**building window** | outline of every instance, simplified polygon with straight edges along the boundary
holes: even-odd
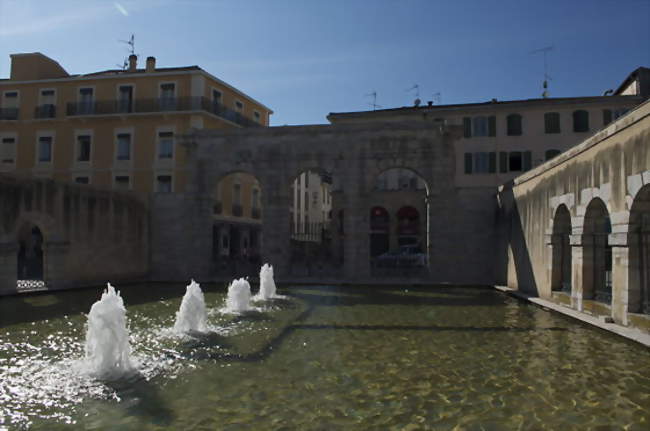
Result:
[[[157,192],[164,193],[171,193],[172,191],[172,176],[168,175],[159,175],[156,179],[156,188]]]
[[[117,135],[117,160],[124,161],[130,160],[131,156],[131,151],[130,153],[131,145],[131,135],[127,133],[122,133]]]
[[[160,106],[162,110],[176,110],[175,89],[175,83],[166,83],[160,85]]]
[[[53,138],[50,136],[42,136],[38,138],[38,161],[42,163],[50,163],[52,160],[52,152]]]
[[[464,157],[465,163],[465,174],[470,174],[475,173],[479,174],[494,173],[496,172],[496,152],[478,152],[476,153],[465,153]]]
[[[561,153],[561,151],[554,149],[550,149],[545,152],[545,160],[547,161],[555,157]]]
[[[239,101],[236,101],[235,104],[236,109],[238,112],[242,112],[243,110],[243,103]]]
[[[128,113],[133,112],[133,85],[121,85],[118,90],[119,96],[118,104],[118,108],[119,112],[124,113]]]
[[[467,117],[463,118],[464,137],[469,138],[469,137],[496,136],[496,116],[491,116],[487,117],[483,116],[478,116],[476,117]]]
[[[173,132],[159,132],[158,137],[158,159],[173,159],[174,137]]]
[[[4,137],[0,142],[0,163],[5,164],[14,164],[15,160],[16,143],[16,139],[13,137]]]
[[[40,104],[37,108],[36,114],[36,118],[53,118],[56,116],[55,109],[55,90],[51,89],[44,89],[40,91]]]
[[[75,177],[74,182],[78,184],[89,184],[89,177],[85,176],[77,176],[79,177]]]
[[[473,163],[472,159],[473,159],[472,153],[465,153],[464,156],[464,170],[465,174],[472,174],[473,168]]]
[[[511,114],[507,116],[507,136],[518,136],[522,135],[522,116],[519,114]]]
[[[233,204],[236,205],[241,205],[241,185],[237,183],[233,185]]]
[[[573,132],[589,132],[589,113],[584,110],[578,110],[573,112]]]
[[[259,190],[257,189],[253,189],[252,192],[252,208],[254,209],[258,209],[259,207]]]
[[[79,88],[79,105],[78,114],[92,114],[94,111],[94,92],[93,88]]]
[[[621,117],[626,114],[629,110],[626,108],[621,108],[623,109],[612,110],[608,109],[604,109],[603,112],[603,125],[607,125],[613,121]]]
[[[127,174],[123,176],[115,176],[114,180],[115,188],[117,189],[124,190],[128,190],[130,187],[130,178]]]
[[[259,112],[258,111],[254,111],[253,116],[254,120],[258,123],[260,123],[261,119],[261,116]]]
[[[522,153],[520,152],[510,152],[509,155],[509,171],[514,172],[518,171],[522,171]]]
[[[560,133],[560,113],[555,112],[544,113],[545,131],[546,134],[555,134]]]
[[[222,100],[223,96],[221,91],[214,89],[212,91],[212,101],[214,105],[218,105],[222,104]]]
[[[87,135],[78,135],[77,138],[77,161],[82,162],[89,162],[91,157],[91,136]]]

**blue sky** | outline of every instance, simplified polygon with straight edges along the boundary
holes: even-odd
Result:
[[[422,101],[431,100],[436,92],[444,104],[540,97],[543,77],[543,57],[529,52],[548,45],[555,46],[548,56],[551,97],[598,95],[618,85],[636,66],[650,66],[650,0],[299,0],[214,0],[62,1],[0,0],[0,77],[9,77],[10,53],[39,51],[57,60],[70,73],[85,73],[116,67],[127,54],[125,45],[118,42],[134,33],[141,60],[152,54],[160,66],[198,65],[273,109],[272,125],[325,123],[327,113],[371,109],[366,94],[377,91],[377,103],[385,108],[411,105],[416,93],[407,89],[418,83]]]

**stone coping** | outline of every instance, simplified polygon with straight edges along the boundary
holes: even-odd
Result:
[[[605,322],[599,318],[576,310],[563,305],[518,291],[505,286],[493,285],[495,289],[517,298],[554,311],[576,319],[583,322],[621,336],[630,340],[635,341],[647,347],[650,347],[650,335],[640,331],[639,329],[622,326],[618,324]]]

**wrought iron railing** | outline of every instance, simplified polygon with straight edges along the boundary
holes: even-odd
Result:
[[[17,120],[18,118],[19,112],[19,108],[0,108],[0,120]]]
[[[244,127],[256,127],[260,124],[238,112],[204,97],[180,97],[178,98],[158,98],[127,100],[109,100],[86,102],[72,102],[67,104],[66,115],[71,116],[83,116],[140,113],[168,112],[177,111],[194,111],[198,110],[207,112]]]
[[[34,111],[34,119],[39,119],[56,118],[56,106],[52,104],[41,105],[36,107]]]

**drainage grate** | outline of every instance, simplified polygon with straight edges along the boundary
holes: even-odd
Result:
[[[25,292],[38,291],[47,290],[47,286],[43,280],[17,280],[17,288],[18,292]]]

